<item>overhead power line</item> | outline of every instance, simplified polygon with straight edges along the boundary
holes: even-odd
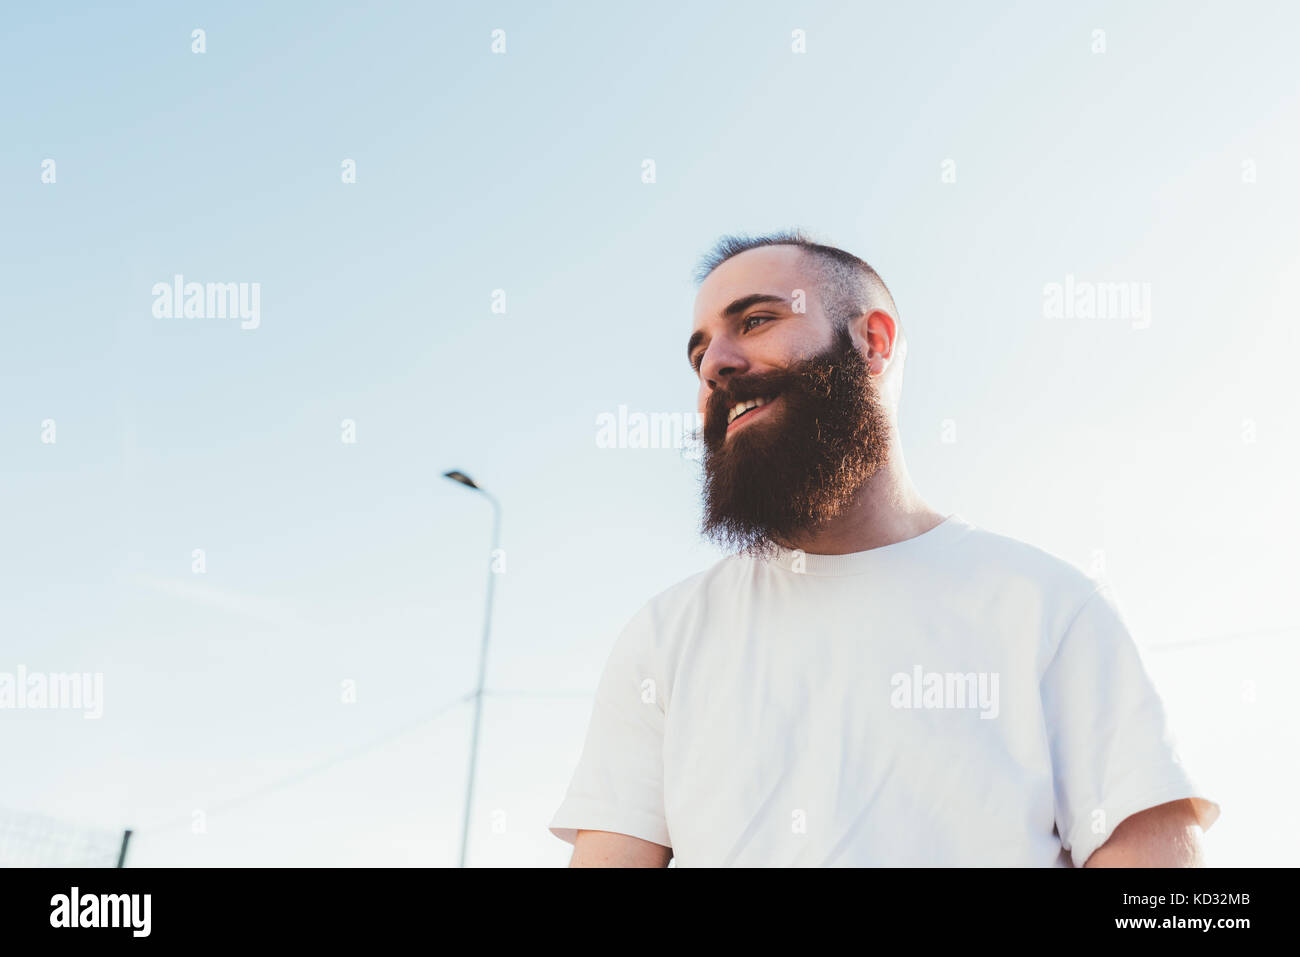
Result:
[[[259,787],[211,806],[210,813],[221,813],[295,785],[338,765],[357,758],[407,734],[442,716],[457,706],[468,701],[474,696],[470,691],[445,704],[434,712],[420,716],[380,735],[328,757],[317,763]],[[191,821],[191,815],[183,815],[166,821],[159,825],[138,829],[134,832],[137,838],[141,835],[148,836]]]

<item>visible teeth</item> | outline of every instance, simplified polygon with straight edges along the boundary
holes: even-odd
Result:
[[[729,410],[727,422],[729,424],[746,411],[766,404],[772,400],[769,398],[757,398],[738,403]]]

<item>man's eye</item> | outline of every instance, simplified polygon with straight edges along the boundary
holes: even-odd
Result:
[[[692,357],[691,362],[692,368],[698,373],[699,373],[701,366],[704,353],[702,351],[698,352]]]
[[[748,332],[752,328],[751,323],[758,321],[767,321],[775,318],[774,316],[759,314],[747,316],[742,325],[743,331]]]

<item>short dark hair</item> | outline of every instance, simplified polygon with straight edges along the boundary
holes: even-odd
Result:
[[[897,320],[897,309],[886,285],[873,268],[862,259],[842,249],[818,243],[800,230],[787,230],[759,236],[725,235],[701,258],[695,273],[696,282],[701,283],[719,266],[740,253],[766,246],[787,245],[799,247],[816,263],[823,306],[834,327],[841,328],[851,319],[883,303]]]

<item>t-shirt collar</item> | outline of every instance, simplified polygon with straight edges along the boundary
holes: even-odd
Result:
[[[867,573],[886,563],[902,557],[925,553],[929,550],[944,547],[975,527],[954,511],[936,526],[914,537],[884,546],[857,552],[840,554],[826,554],[808,553],[801,550],[780,548],[770,561],[789,572],[817,576],[846,576]]]

